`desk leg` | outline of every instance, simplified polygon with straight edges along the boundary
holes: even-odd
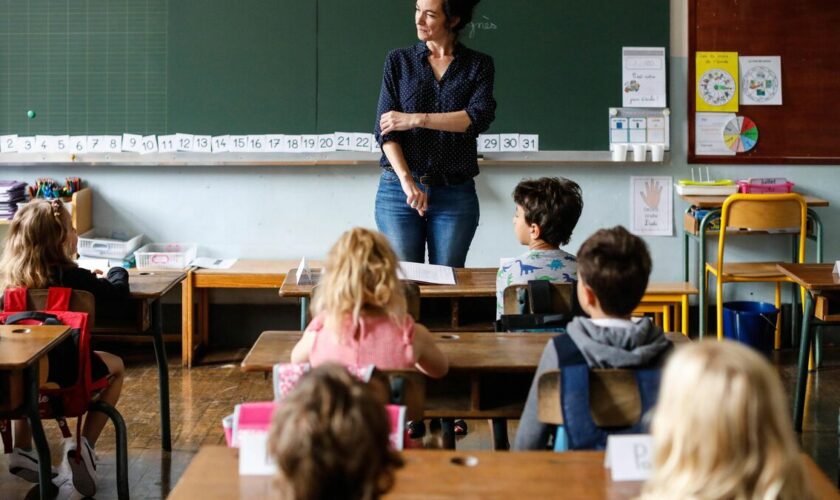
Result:
[[[689,243],[690,235],[684,226],[683,237],[683,254],[684,276],[684,281],[689,283]],[[691,207],[685,208],[685,214],[689,213]]]
[[[454,430],[454,419],[450,418],[442,418],[441,421],[441,433],[442,443],[443,449],[452,450],[456,449],[456,446]]]
[[[681,329],[683,334],[687,337],[689,334],[689,327],[688,323],[689,313],[689,304],[688,295],[683,295],[681,299]]]
[[[166,352],[163,338],[162,309],[160,297],[151,302],[152,321],[151,330],[158,369],[159,379],[160,405],[161,430],[162,450],[171,452],[170,408],[169,393],[169,376]]]
[[[35,361],[26,371],[26,382],[28,394],[27,414],[35,447],[39,458],[39,496],[41,500],[55,497],[55,489],[51,479],[51,459],[49,445],[44,432],[39,412],[39,380],[38,371],[39,363]]]
[[[706,234],[707,228],[713,217],[720,215],[720,210],[716,209],[708,212],[701,221],[698,235],[699,243],[698,276],[699,276],[698,283],[699,295],[698,299],[699,303],[699,337],[702,339],[706,335],[707,329],[706,291],[707,285],[705,273],[706,261]]]
[[[194,333],[193,326],[194,317],[193,292],[193,284],[194,276],[191,270],[182,283],[182,367],[191,368],[193,357],[193,337]]]
[[[301,297],[300,302],[300,330],[303,331],[305,330],[308,323],[308,319],[309,299],[308,297]]]
[[[811,345],[811,320],[814,310],[814,300],[811,293],[807,293],[805,299],[805,310],[802,323],[802,332],[800,340],[800,350],[798,359],[797,376],[795,391],[793,415],[795,429],[798,433],[802,431],[805,400],[805,394],[808,376],[808,367]]]

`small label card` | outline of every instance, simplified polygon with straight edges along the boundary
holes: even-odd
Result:
[[[306,134],[301,136],[301,147],[299,152],[308,153],[313,153],[318,151],[318,135]]]
[[[533,134],[520,134],[520,147],[521,151],[526,152],[535,152],[539,151],[539,135]]]
[[[285,135],[285,146],[284,151],[291,153],[298,153],[302,151],[301,135]]]
[[[55,143],[56,139],[55,136],[41,135],[36,135],[35,137],[36,151],[40,153],[49,153],[55,151]]]
[[[23,137],[18,137],[17,142],[17,148],[18,152],[23,153],[31,153],[36,152],[35,141],[35,137],[29,136]]]
[[[212,151],[211,140],[211,136],[207,135],[195,135],[193,139],[192,152],[211,153]]]
[[[248,152],[261,153],[267,151],[266,141],[264,135],[248,135],[248,143],[247,150]]]
[[[88,140],[87,136],[70,136],[70,147],[71,153],[77,154],[84,153],[88,152],[87,144]]]
[[[343,132],[335,132],[336,151],[350,151],[353,139],[353,133]]]
[[[229,151],[234,152],[246,152],[248,147],[248,135],[230,135],[228,141]]]
[[[17,152],[17,143],[18,135],[2,135],[0,138],[0,152],[5,153],[13,153]]]
[[[147,135],[142,138],[142,149],[141,153],[144,154],[156,153],[158,150],[158,146],[157,139],[155,135]]]
[[[188,152],[192,151],[194,136],[191,134],[175,133],[176,139],[176,146],[178,151],[183,152]]]
[[[177,151],[176,136],[175,134],[168,135],[158,136],[158,148],[159,152],[164,153],[168,153]]]
[[[501,143],[500,152],[516,152],[520,151],[519,142],[520,138],[520,134],[500,134],[500,145]]]
[[[500,138],[499,134],[483,134],[478,136],[478,152],[500,152]]]
[[[281,134],[269,134],[265,136],[266,146],[267,146],[266,150],[270,152],[284,152],[285,142],[284,140],[285,136]]]
[[[230,139],[228,135],[221,135],[212,137],[211,142],[212,152],[215,153],[230,152],[229,143]]]
[[[141,135],[124,133],[122,140],[122,148],[124,152],[143,153],[143,138]]]
[[[382,151],[381,146],[377,140],[374,134],[369,134],[371,143],[371,152],[382,154]]]
[[[353,133],[352,143],[349,150],[353,151],[366,152],[370,152],[371,150],[372,137],[371,134],[365,133]]]
[[[331,152],[336,151],[336,147],[335,134],[324,134],[318,136],[318,152]]]
[[[839,260],[835,262],[835,265],[833,271],[834,274],[840,274],[840,260]]]
[[[607,440],[605,459],[605,467],[611,470],[612,481],[645,481],[651,476],[653,463],[653,441],[652,436],[645,434],[627,434],[625,435],[610,435]]]
[[[296,284],[312,284],[312,275],[311,270],[305,256],[304,256],[300,262],[297,268],[295,277],[296,279]]]

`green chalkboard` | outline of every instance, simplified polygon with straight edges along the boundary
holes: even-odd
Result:
[[[0,134],[163,134],[179,132],[202,134],[312,133],[372,131],[384,60],[389,49],[415,44],[413,0],[145,0],[88,0],[81,2],[46,0],[0,0],[0,69]],[[667,46],[669,42],[669,0],[571,2],[558,0],[483,0],[472,23],[461,36],[464,44],[495,57],[497,118],[490,132],[540,133],[541,150],[607,150],[607,108],[621,105],[621,46]],[[28,110],[38,111],[35,120],[26,117]]]

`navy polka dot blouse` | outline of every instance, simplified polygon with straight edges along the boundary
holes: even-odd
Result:
[[[478,174],[477,153],[477,136],[487,130],[495,117],[496,102],[493,96],[494,76],[494,65],[491,57],[456,43],[453,60],[440,81],[436,80],[428,58],[430,52],[423,41],[413,46],[394,50],[386,58],[383,81],[379,99],[375,128],[376,139],[382,144],[389,141],[400,143],[411,172],[415,174],[440,174],[474,176]],[[383,134],[379,125],[381,114],[390,111],[398,111],[408,113],[436,113],[466,110],[472,123],[465,133],[453,133],[420,128]],[[384,152],[379,163],[384,169],[393,170]]]

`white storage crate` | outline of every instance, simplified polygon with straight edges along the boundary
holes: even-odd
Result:
[[[81,256],[114,259],[124,259],[137,249],[140,245],[143,238],[142,234],[130,237],[124,232],[93,229],[79,236],[77,248],[78,252]]]
[[[189,243],[152,243],[143,246],[134,253],[138,269],[151,268],[174,268],[181,269],[185,268],[195,259],[197,251],[197,245]]]

